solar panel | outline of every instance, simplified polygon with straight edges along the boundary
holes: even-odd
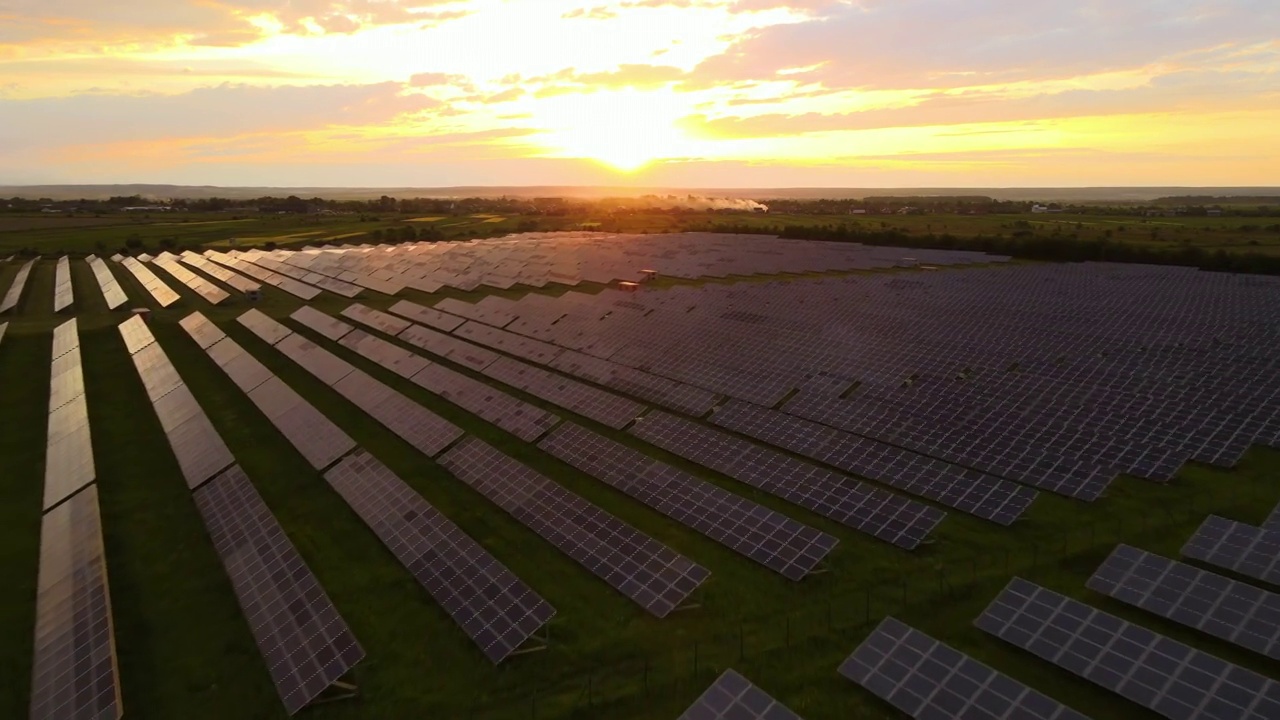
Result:
[[[310,464],[318,470],[328,467],[356,446],[355,441],[278,377],[272,377],[248,393],[250,398]]]
[[[114,310],[124,305],[129,299],[105,262],[100,258],[90,256],[88,261],[109,310]]]
[[[122,709],[111,614],[111,607],[97,490],[92,485],[44,515],[42,521],[35,617],[30,718],[111,720],[121,717]]]
[[[431,327],[447,332],[451,332],[466,321],[465,319],[407,301],[401,300],[389,308],[390,312]]]
[[[336,384],[355,370],[354,366],[325,349],[320,347],[303,336],[295,333],[285,337],[276,344],[277,349],[326,384],[332,386]]]
[[[1051,698],[889,616],[867,638],[840,666],[838,672],[913,718],[940,720],[954,718],[988,718],[1006,720],[1087,720],[1085,716]]]
[[[1201,718],[1236,718],[1244,720],[1267,720],[1280,717],[1280,685],[1256,673],[1022,579],[1015,577],[975,622],[976,627],[1162,715],[1175,720],[1191,720]]]
[[[792,580],[799,580],[815,570],[838,542],[836,538],[657,460],[641,452],[570,422],[564,422],[538,444],[541,449],[653,508]]]
[[[1280,584],[1280,531],[1269,530],[1215,516],[1209,516],[1181,550],[1183,555],[1274,584]]]
[[[151,269],[134,258],[127,257],[122,260],[122,265],[134,276],[160,307],[166,308],[180,300],[180,295],[154,274]]]
[[[1280,531],[1280,504],[1276,505],[1262,525],[1263,529],[1271,531]]]
[[[328,471],[324,477],[492,662],[498,663],[519,650],[555,615],[555,609],[375,458],[361,449]]]
[[[651,411],[636,421],[630,432],[656,446],[851,527],[906,549],[913,549],[926,539],[946,514],[941,510],[891,493],[758,444],[662,411]]]
[[[77,319],[72,319],[56,327],[53,335],[46,443],[46,458],[42,508],[46,511],[94,481],[96,476],[79,345]]]
[[[663,617],[684,605],[697,587],[711,575],[709,571],[582,498],[474,437],[469,437],[439,458],[438,462],[458,478],[623,594],[657,617]]]
[[[0,302],[0,315],[15,309],[19,303],[26,286],[30,273],[36,261],[34,259],[29,261],[20,268],[4,297]]]
[[[134,315],[122,323],[118,327],[130,355],[135,355],[144,348],[156,342],[155,338],[141,317]]]
[[[64,256],[57,261],[55,269],[55,283],[53,304],[55,313],[59,313],[71,307],[74,301],[74,296],[68,257]]]
[[[379,365],[405,378],[410,378],[431,363],[419,355],[387,341],[361,330],[354,330],[338,341],[344,346],[375,362]]]
[[[150,341],[132,353],[132,359],[159,419],[165,428],[166,436],[189,488],[194,489],[234,463],[234,458],[206,415],[186,389],[181,377],[141,320],[135,316],[118,327],[128,346],[136,346],[149,337]]]
[[[194,291],[210,304],[217,305],[230,298],[230,294],[223,289],[215,285],[203,277],[196,274],[178,262],[176,256],[166,254],[164,258],[157,258],[154,263],[163,268],[176,279]]]
[[[360,304],[352,304],[342,311],[342,315],[357,322],[393,336],[402,332],[411,325],[408,321],[368,307]]]
[[[1093,590],[1275,659],[1280,659],[1280,595],[1126,545],[1119,545],[1086,583]]]
[[[801,720],[800,716],[770,696],[734,670],[728,668],[717,679],[677,720]]]
[[[206,349],[209,355],[240,389],[246,393],[275,376],[261,362],[245,351],[229,337]]]
[[[201,313],[195,312],[180,320],[180,325],[202,349],[207,349],[227,337],[225,333]]]
[[[528,442],[532,442],[543,435],[560,420],[558,416],[505,393],[488,384],[447,368],[437,363],[431,363],[412,376],[411,380],[420,386]]]
[[[265,503],[239,466],[233,466],[193,493],[194,500],[227,573],[240,606],[286,710],[293,715],[338,682],[366,654]]]
[[[645,407],[631,400],[512,358],[502,357],[482,370],[485,375],[615,429],[622,429],[644,411]]]
[[[2,342],[6,330],[9,323],[5,322],[0,324],[0,342]]]
[[[238,322],[269,344],[274,345],[293,333],[288,328],[256,309],[250,309],[237,318]]]
[[[710,417],[713,423],[903,491],[920,496],[1003,525],[1012,524],[1030,505],[1037,495],[1036,491],[1012,482],[956,466],[893,446],[834,429],[753,404],[734,400],[720,408]]]
[[[352,326],[310,306],[302,306],[289,316],[293,320],[319,333],[328,339],[336,341],[353,330]]]
[[[475,370],[482,370],[502,357],[497,353],[474,345],[458,338],[418,325],[412,325],[397,336],[400,340]]]

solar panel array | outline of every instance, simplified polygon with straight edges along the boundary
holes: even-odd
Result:
[[[325,477],[406,568],[459,625],[491,661],[497,664],[519,650],[556,614],[554,608],[386,467],[362,449],[326,472]]]
[[[1020,485],[890,445],[827,427],[773,410],[735,400],[716,410],[710,420],[716,424],[855,474],[1003,525],[1012,524],[1030,505],[1037,495],[1035,491]]]
[[[1280,584],[1280,531],[1261,528],[1211,515],[1181,549],[1182,555],[1273,584]]]
[[[432,363],[419,355],[364,331],[356,329],[345,335],[338,343],[383,367],[404,378],[411,378]]]
[[[152,262],[162,268],[180,282],[190,288],[206,301],[214,305],[218,305],[230,298],[230,294],[218,286],[193,272],[180,263],[178,257],[165,251]]]
[[[1006,720],[1087,720],[1085,716],[1049,697],[892,617],[887,617],[839,667],[840,674],[865,688],[909,716],[922,719],[987,718]]]
[[[507,289],[519,285],[542,287],[551,284],[572,286],[584,281],[607,284],[617,280],[640,280],[649,268],[664,276],[691,278],[768,273],[801,273],[908,266],[901,249],[872,247],[849,243],[818,243],[753,235],[690,233],[641,235],[580,232],[526,233],[464,242],[426,242],[376,246],[329,246],[290,250],[252,250],[234,253],[237,258],[345,294],[352,287],[362,287],[393,296],[406,286],[430,294],[447,287],[470,291],[481,287]],[[912,250],[921,260],[938,264],[961,264],[1008,259],[954,251]],[[496,321],[502,317],[495,312],[488,319]],[[344,283],[326,287],[325,282]]]
[[[802,461],[773,449],[662,411],[652,411],[639,419],[629,432],[656,446],[829,518],[905,549],[913,549],[926,540],[946,514],[942,511],[925,504],[901,497],[814,464]]]
[[[0,342],[2,342],[9,323],[5,322],[0,324]]]
[[[1016,577],[974,623],[980,629],[1164,716],[1176,720],[1211,718],[1251,720],[1269,720],[1280,716],[1280,684],[1261,675],[1027,581]]]
[[[230,468],[193,492],[193,498],[230,580],[238,601],[283,704],[291,715],[317,699],[364,657],[364,650],[239,465]]]
[[[622,291],[486,299],[473,307],[451,300],[438,309],[472,318],[459,331],[516,355],[534,348],[559,370],[692,415],[706,412],[706,396],[687,410],[659,397],[658,382],[667,381],[751,403],[966,469],[1088,501],[1098,498],[1121,473],[1167,482],[1188,459],[1232,467],[1252,443],[1280,446],[1280,389],[1269,381],[1277,368],[1264,349],[1274,343],[1266,324],[1280,312],[1280,282],[1273,278],[1200,272],[1184,268],[1088,263],[975,269],[961,273],[895,274]],[[628,388],[598,379],[623,366],[644,383]],[[978,260],[973,255],[924,260],[935,264]],[[476,322],[502,326],[481,331]],[[512,334],[537,343],[521,345]]]
[[[1265,530],[1280,531],[1280,504],[1276,505],[1262,525]]]
[[[94,274],[107,306],[108,310],[116,310],[128,302],[128,297],[107,265],[101,258],[91,255],[86,259]]]
[[[35,259],[29,261],[20,268],[5,295],[0,302],[0,315],[13,310],[18,306],[25,288],[31,271],[36,261]]]
[[[655,616],[663,617],[684,605],[698,586],[710,576],[710,572],[656,540],[476,438],[468,437],[437,460],[454,475],[570,557]]]
[[[63,256],[58,259],[55,268],[54,299],[53,304],[54,312],[59,313],[71,307],[74,302],[74,293],[70,270],[69,257]]]
[[[154,274],[152,270],[137,259],[130,257],[126,257],[120,262],[138,281],[161,308],[166,308],[180,300],[180,295]]]
[[[39,565],[35,607],[35,624],[31,686],[30,717],[34,719],[115,720],[123,714],[117,666],[105,554],[96,486],[88,488],[43,515],[41,530]]]
[[[450,335],[418,325],[412,325],[397,336],[400,340],[431,353],[445,358],[474,370],[482,371],[501,357],[498,353],[482,348]]]
[[[128,349],[189,488],[196,488],[234,463],[234,458],[217,432],[144,322],[136,315],[118,327]]]
[[[1119,545],[1088,581],[1088,588],[1275,659],[1280,659],[1280,595],[1126,545]]]
[[[680,716],[677,720],[801,720],[798,715],[760,689],[734,670],[730,669],[724,671],[710,687]]]
[[[564,422],[538,444],[541,449],[689,527],[792,580],[800,580],[815,570],[838,542],[836,538],[653,458],[639,451],[571,422]]]
[[[96,475],[84,383],[77,320],[73,318],[55,328],[53,333],[43,505],[46,511],[94,481]]]
[[[239,321],[254,333],[335,390],[424,454],[434,457],[463,435],[461,429],[325,349],[318,346],[274,320],[257,311],[251,311],[240,316]]]

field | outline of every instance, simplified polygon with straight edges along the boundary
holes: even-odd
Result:
[[[754,214],[671,214],[654,212],[600,213],[565,216],[479,215],[429,216],[382,214],[361,219],[357,216],[188,214],[90,218],[49,215],[0,216],[0,256],[24,250],[49,255],[62,253],[97,254],[170,248],[279,246],[285,247],[332,242],[352,243],[406,239],[406,231],[416,237],[445,240],[496,236],[524,230],[602,230],[612,232],[655,233],[730,226],[768,230],[790,226],[845,226],[864,231],[897,230],[913,236],[948,234],[959,236],[1033,234],[1043,237],[1103,239],[1173,252],[1188,247],[1280,256],[1280,233],[1274,219],[1243,217],[1182,217],[1126,218],[1057,214],[995,215],[892,215],[878,216]]]
[[[287,324],[430,409],[713,570],[697,608],[654,620],[233,321],[248,305],[212,308],[176,284],[183,302],[152,314],[152,331],[366,649],[368,657],[354,672],[361,697],[305,710],[311,718],[606,718],[617,720],[673,718],[725,667],[735,667],[809,720],[898,717],[892,709],[834,673],[836,666],[882,617],[892,614],[1097,719],[1156,717],[982,634],[970,623],[1012,576],[1022,576],[1274,677],[1276,664],[1084,590],[1085,579],[1119,541],[1172,557],[1208,513],[1258,523],[1280,498],[1280,453],[1257,447],[1234,472],[1190,465],[1169,487],[1124,477],[1099,501],[1088,505],[1044,493],[1026,517],[1008,530],[953,511],[933,544],[908,554],[567,411],[564,416],[840,538],[828,572],[792,584],[504,432],[291,321]],[[285,715],[116,328],[127,315],[107,312],[87,265],[72,264],[125,707],[129,718],[277,718]],[[176,323],[198,308],[551,602],[558,610],[548,650],[492,667],[321,478]],[[53,261],[38,262],[22,306],[0,345],[0,562],[8,579],[0,593],[0,718],[27,713],[51,331],[63,319],[52,315]],[[187,228],[157,225],[24,231],[22,246],[89,252],[98,241],[112,247],[134,232],[151,242],[172,235],[179,246],[226,245],[227,235],[271,237],[321,232],[287,240],[301,242],[362,229],[356,221],[269,218],[237,223],[233,232],[216,224]],[[294,298],[268,287],[258,308],[281,320],[300,305]],[[450,291],[427,295],[407,289],[401,297],[429,305],[446,296],[476,301],[482,294]],[[113,269],[135,305],[148,297],[131,275]],[[467,224],[501,229],[517,219],[469,218]],[[316,307],[336,313],[347,303],[326,293]],[[19,264],[0,264],[0,291],[7,288]],[[377,295],[364,303],[383,309],[395,300]],[[512,390],[521,399],[552,410],[538,398]]]

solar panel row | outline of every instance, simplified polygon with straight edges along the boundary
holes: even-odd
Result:
[[[109,588],[96,485],[91,486],[45,514],[42,519],[31,680],[30,718],[42,720],[115,720],[123,714],[117,667]]]
[[[836,538],[657,460],[643,453],[571,422],[564,422],[538,444],[541,449],[689,527],[792,580],[800,580],[815,570],[838,542]]]
[[[715,411],[710,420],[716,424],[864,477],[1003,525],[1012,524],[1030,505],[1037,495],[1035,491],[1012,482],[961,468],[896,447],[840,431],[735,399]]]
[[[233,587],[237,600],[286,710],[293,715],[336,684],[366,653],[243,471],[236,464],[193,492],[193,498]]]
[[[42,507],[46,511],[93,482],[96,476],[81,359],[77,319],[71,319],[55,328],[52,344],[45,472]]]
[[[53,308],[55,313],[59,313],[71,307],[74,301],[74,294],[70,270],[69,257],[63,256],[58,259],[55,268],[55,276]]]
[[[1096,571],[1087,584],[1089,588],[1148,611],[1275,659],[1280,659],[1280,595],[1126,545],[1119,545]]]
[[[522,649],[555,614],[554,608],[374,457],[361,449],[325,473],[325,478],[492,662],[498,663]]]
[[[913,549],[926,539],[946,514],[941,510],[888,492],[767,447],[665,412],[651,411],[637,421],[629,432],[656,446],[851,527],[906,549]]]
[[[1085,716],[1049,697],[892,617],[887,617],[839,667],[840,674],[865,688],[911,717],[923,720],[949,720],[961,718],[983,718],[1017,720],[1086,720]]]
[[[608,392],[512,358],[503,357],[481,370],[485,375],[566,409],[615,429],[622,429],[643,412],[645,407],[627,398]]]
[[[126,257],[120,262],[138,281],[161,308],[166,308],[177,302],[181,298],[178,294],[158,277],[154,273],[151,269],[137,259],[130,257]]]
[[[128,298],[105,261],[95,256],[90,256],[87,259],[109,310],[116,310],[128,302]]]
[[[131,352],[132,359],[163,428],[171,448],[178,461],[189,488],[196,488],[234,463],[234,458],[189,390],[141,318],[134,316],[119,326],[119,330]]]
[[[1210,515],[1182,549],[1183,555],[1274,584],[1280,584],[1280,531],[1266,529]]]
[[[200,255],[188,250],[182,253],[180,260],[185,263],[220,281],[242,293],[246,293],[260,290],[260,284],[211,261]]]
[[[1172,720],[1269,720],[1280,716],[1280,684],[1261,675],[1027,581],[1016,577],[975,621],[976,627]]]
[[[468,437],[437,460],[454,475],[623,594],[657,617],[663,617],[686,604],[690,596],[710,575],[709,571],[561,486],[474,437]]]
[[[14,310],[20,302],[23,294],[31,271],[36,261],[35,259],[29,261],[20,268],[4,297],[0,302],[0,314]]]
[[[162,268],[180,282],[190,288],[206,301],[214,305],[218,305],[230,298],[230,294],[216,285],[188,269],[180,263],[177,256],[164,252],[152,262]]]

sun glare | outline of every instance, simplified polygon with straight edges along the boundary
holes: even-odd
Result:
[[[534,121],[545,132],[535,140],[553,156],[593,159],[622,172],[633,172],[657,160],[681,156],[688,151],[690,140],[677,126],[677,121],[689,111],[674,93],[622,90],[587,94],[572,94],[543,99],[534,110]]]

